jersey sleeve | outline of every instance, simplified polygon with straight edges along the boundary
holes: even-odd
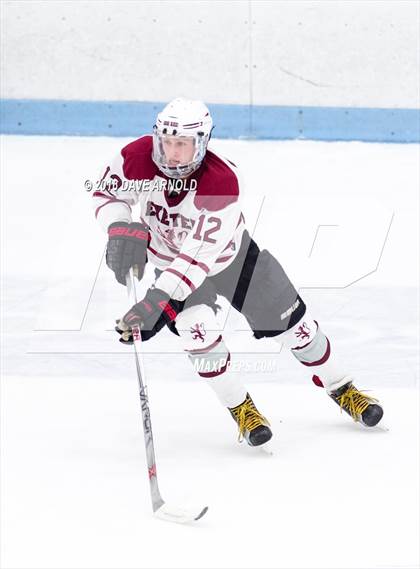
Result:
[[[201,285],[210,272],[217,259],[232,239],[241,217],[240,204],[236,201],[217,211],[201,210],[193,228],[185,240],[179,253],[170,265],[163,272],[156,281],[155,286],[163,290],[172,298],[176,300],[184,300]]]
[[[106,231],[111,223],[118,221],[131,222],[131,208],[138,202],[139,196],[138,192],[133,191],[123,172],[124,159],[120,153],[112,162],[104,166],[98,178],[93,194],[93,206],[97,220],[102,228]]]

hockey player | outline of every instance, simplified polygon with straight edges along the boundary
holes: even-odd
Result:
[[[240,436],[254,447],[265,443],[273,436],[267,420],[259,411],[238,376],[229,370],[230,352],[216,324],[217,294],[225,297],[235,309],[244,315],[256,338],[270,337],[289,348],[294,356],[307,368],[316,384],[325,388],[328,395],[355,420],[371,428],[382,419],[383,411],[379,403],[356,388],[350,375],[339,363],[329,340],[312,316],[278,261],[266,250],[261,251],[246,229],[240,205],[241,185],[235,165],[207,148],[213,126],[209,110],[202,102],[178,98],[171,102],[158,114],[152,135],[145,135],[124,147],[114,161],[106,166],[94,197],[95,216],[108,235],[106,261],[119,283],[125,285],[127,272],[134,266],[137,278],[141,280],[147,261],[155,266],[155,281],[142,300],[132,307],[116,324],[122,342],[132,342],[131,327],[139,324],[143,342],[152,338],[166,325],[177,335],[199,375],[210,385],[237,423]],[[134,219],[131,214],[133,205],[140,208]]]

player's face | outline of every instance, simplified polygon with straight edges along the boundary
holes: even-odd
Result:
[[[184,165],[190,163],[193,159],[195,151],[195,142],[193,137],[164,136],[162,140],[163,148],[168,165],[171,166]]]

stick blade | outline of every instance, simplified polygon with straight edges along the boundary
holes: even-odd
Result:
[[[196,510],[190,509],[181,508],[177,506],[165,503],[155,511],[154,514],[159,519],[170,522],[184,524],[193,522],[198,520],[204,516],[208,509],[207,506],[201,509],[197,508]]]

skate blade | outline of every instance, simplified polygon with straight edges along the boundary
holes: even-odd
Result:
[[[264,454],[271,456],[275,455],[272,447],[269,443],[265,443],[267,444],[262,445],[260,451]]]
[[[257,449],[260,453],[272,456],[274,455],[273,448],[270,440],[268,442],[253,448]]]
[[[165,503],[153,513],[156,517],[164,521],[175,523],[184,524],[190,523],[198,520],[204,516],[208,509],[207,506],[201,509],[187,509],[181,508],[175,505]]]
[[[380,430],[384,432],[389,432],[390,430],[390,428],[385,424],[377,424],[377,425],[373,427],[373,429]]]

